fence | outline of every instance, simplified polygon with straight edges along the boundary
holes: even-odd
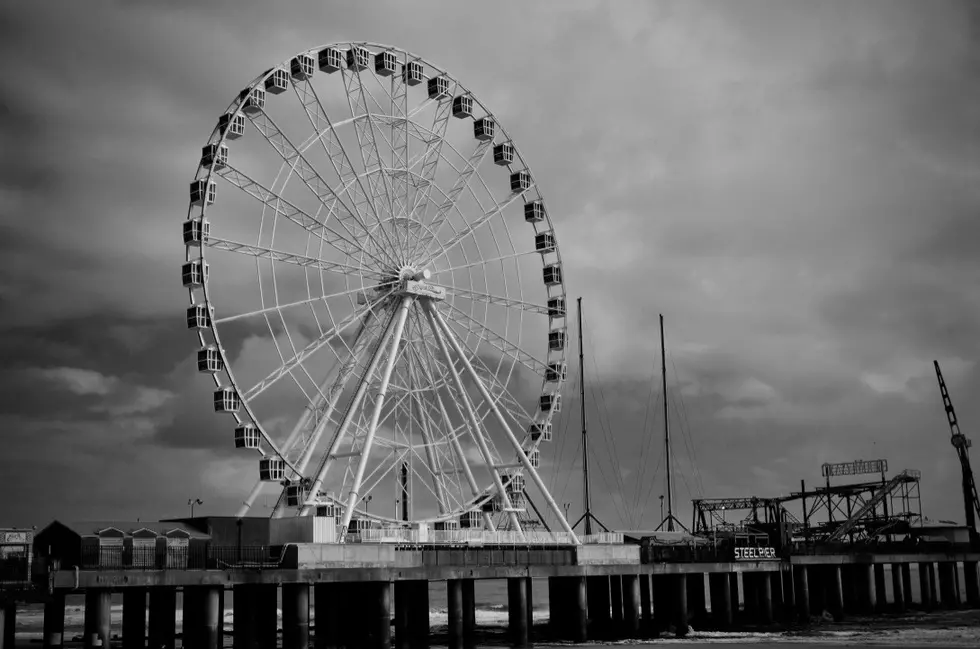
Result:
[[[186,570],[240,568],[274,568],[280,566],[282,555],[282,548],[278,546],[219,546],[201,545],[197,546],[167,548],[165,552],[154,548],[108,547],[88,548],[82,550],[80,568],[100,570]]]
[[[436,544],[478,546],[545,546],[566,545],[571,546],[575,544],[573,536],[565,532],[527,531],[521,533],[514,531],[490,531],[475,529],[441,530],[424,530],[400,528],[382,529],[367,528],[353,534],[346,535],[345,541],[349,543],[391,543],[405,545],[423,545]],[[587,536],[578,536],[579,541],[586,544],[623,544],[623,533],[601,533]]]

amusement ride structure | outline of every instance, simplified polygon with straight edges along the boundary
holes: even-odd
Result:
[[[182,232],[187,254],[181,273],[190,298],[186,324],[199,335],[198,369],[214,378],[214,410],[234,418],[234,446],[256,454],[256,483],[238,512],[244,516],[268,482],[280,491],[272,516],[313,514],[335,519],[338,539],[362,530],[505,530],[522,536],[526,510],[525,479],[534,485],[571,544],[579,541],[539,475],[540,444],[550,441],[566,372],[566,289],[555,231],[534,176],[508,132],[474,93],[439,67],[399,48],[366,43],[343,43],[307,50],[260,74],[228,105],[202,151]],[[524,393],[541,390],[530,404]]]

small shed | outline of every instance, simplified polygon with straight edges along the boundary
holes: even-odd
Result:
[[[116,567],[173,568],[188,567],[191,556],[198,554],[204,559],[211,538],[205,533],[172,523],[104,521],[62,523],[56,520],[39,532],[34,540],[35,554],[44,558],[53,567]]]

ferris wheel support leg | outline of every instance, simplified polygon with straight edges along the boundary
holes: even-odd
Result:
[[[432,437],[428,427],[427,417],[421,399],[416,395],[412,395],[412,406],[418,409],[420,426],[426,456],[426,460],[436,494],[438,509],[441,516],[446,513],[446,500],[443,480],[439,472],[439,468],[432,445]],[[409,372],[413,385],[422,385],[418,378],[416,368],[410,363]]]
[[[564,529],[571,537],[575,544],[581,544],[579,540],[560,509],[543,482],[535,469],[531,464],[525,452],[481,379],[474,369],[440,313],[429,305],[427,311],[447,337],[484,398],[488,403],[498,421],[517,454],[519,460],[534,482]]]
[[[236,517],[241,518],[245,516],[260,494],[264,483],[260,479],[256,484],[237,512]]]
[[[355,342],[350,356],[341,368],[333,383],[328,389],[325,380],[319,391],[328,390],[326,395],[322,395],[312,408],[307,408],[302,428],[297,426],[286,445],[287,452],[292,443],[316,411],[320,410],[325,401],[326,407],[306,444],[297,467],[298,477],[302,479],[314,451],[326,426],[329,422],[337,402],[358,361],[366,342],[365,332],[370,322],[371,312],[367,313],[355,336]],[[281,518],[285,513],[285,487],[273,513],[273,518]],[[297,513],[301,513],[302,507]]]
[[[357,505],[359,492],[379,422],[382,409],[394,367],[398,357],[399,347],[410,307],[414,298],[410,295],[403,298],[398,312],[389,352],[374,406],[368,432],[361,449],[361,454],[352,484],[340,529],[345,531],[350,523],[354,510]]]
[[[354,395],[332,440],[329,448],[318,467],[315,479],[300,514],[305,516],[309,511],[324,481],[330,465],[329,462],[332,456],[336,453],[353,417],[363,398],[367,386],[375,372],[381,357],[381,352],[391,333],[396,315],[392,314],[385,326],[368,366],[360,380]]]
[[[449,338],[455,350],[460,356],[466,367],[470,367],[467,360],[450,332],[447,336],[443,336],[438,323],[439,313],[427,302],[423,302],[423,309],[429,322],[448,367],[470,421],[472,428],[472,433],[493,479],[495,487],[500,495],[505,509],[512,510],[512,505],[504,487],[498,470],[495,465],[487,443],[480,429],[479,420],[472,406],[448,349],[445,338]],[[524,535],[516,512],[508,511],[513,529],[524,539]]]

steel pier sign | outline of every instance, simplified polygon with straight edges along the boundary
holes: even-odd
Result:
[[[769,547],[735,547],[735,560],[773,560],[778,559],[775,548]]]

